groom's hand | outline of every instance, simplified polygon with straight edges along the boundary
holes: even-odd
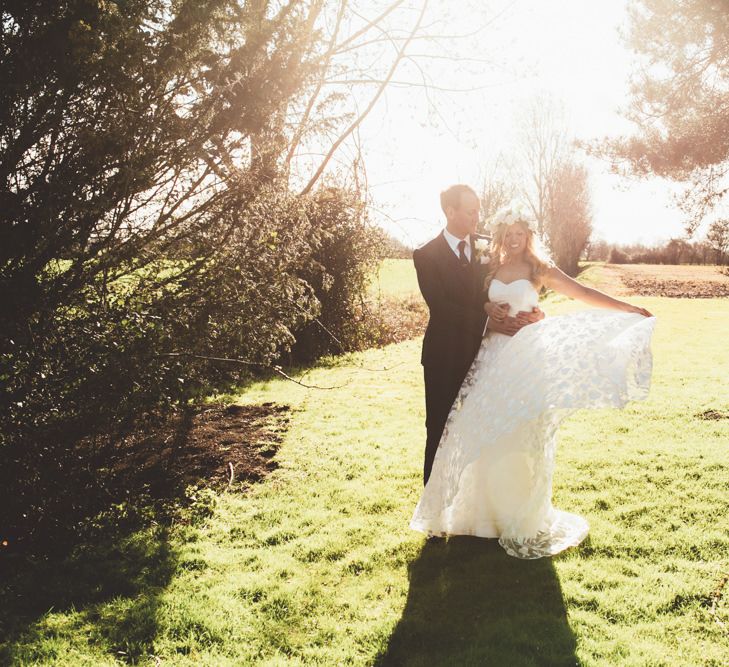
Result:
[[[510,336],[515,335],[524,325],[518,324],[516,317],[507,316],[502,320],[496,320],[490,317],[487,324],[487,328],[492,331]]]
[[[518,312],[515,318],[518,323],[522,326],[535,323],[545,318],[544,312],[539,307],[535,307],[530,311],[522,311]]]

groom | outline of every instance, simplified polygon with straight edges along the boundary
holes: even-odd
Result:
[[[440,194],[441,207],[447,220],[446,227],[437,237],[414,251],[413,256],[420,290],[427,304],[430,316],[424,338],[421,360],[424,370],[427,434],[424,467],[424,484],[428,481],[438,445],[451,407],[462,383],[478,351],[486,328],[513,336],[523,325],[543,319],[544,314],[538,309],[531,313],[520,313],[515,317],[507,317],[501,323],[487,317],[484,307],[488,299],[484,286],[488,265],[483,258],[477,256],[475,240],[482,237],[476,234],[480,205],[479,199],[472,187],[460,184],[451,186]]]

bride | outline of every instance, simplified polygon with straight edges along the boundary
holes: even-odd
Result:
[[[435,457],[432,471],[409,526],[433,536],[466,535],[497,538],[509,555],[530,559],[553,555],[582,541],[588,533],[588,522],[580,516],[553,508],[551,500],[557,428],[563,418],[579,408],[623,407],[628,401],[647,397],[652,365],[650,341],[656,319],[648,312],[576,282],[553,265],[539,249],[535,221],[521,204],[513,203],[492,217],[491,268],[488,279],[488,316],[500,320],[536,306],[542,286],[605,310],[589,310],[545,319],[525,327],[512,337],[489,330],[453,405]]]

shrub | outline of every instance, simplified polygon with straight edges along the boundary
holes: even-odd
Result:
[[[311,227],[311,256],[302,261],[298,275],[310,285],[322,309],[316,320],[307,323],[296,332],[296,343],[293,348],[293,358],[299,361],[309,361],[324,354],[338,353],[360,349],[372,343],[375,325],[365,299],[366,288],[384,253],[385,238],[383,233],[369,223],[363,203],[356,194],[335,188],[326,188],[314,194],[306,203],[307,216]]]
[[[617,248],[613,247],[610,252],[608,259],[608,263],[617,264],[621,264],[630,263],[631,259],[628,255]]]

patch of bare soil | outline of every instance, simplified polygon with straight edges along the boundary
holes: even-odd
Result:
[[[605,264],[599,267],[598,280],[596,288],[609,294],[616,297],[629,296],[636,294],[623,282],[623,272],[620,265]]]
[[[699,419],[712,421],[716,420],[729,419],[729,411],[724,411],[712,409],[708,409],[696,415]]]
[[[98,516],[109,514],[111,508],[120,508],[126,517],[143,516],[151,503],[155,508],[155,522],[173,518],[189,501],[188,487],[232,488],[242,490],[264,477],[277,467],[274,457],[290,422],[289,406],[265,403],[260,405],[214,405],[185,409],[163,419],[151,418],[125,437],[65,445],[60,442],[53,454],[37,462],[37,482],[8,497],[0,488],[0,554],[26,550],[41,553],[64,549],[68,543],[74,543],[86,525],[94,525]]]
[[[716,298],[729,297],[729,275],[722,273],[717,266],[670,265],[605,265],[604,271],[618,274],[629,294],[643,296],[658,296],[676,298]]]
[[[136,437],[123,448],[125,455],[112,463],[116,483],[134,487],[145,486],[153,497],[164,497],[178,492],[192,483],[219,487],[235,483],[257,482],[277,466],[273,458],[288,426],[290,411],[288,406],[265,403],[261,405],[245,405],[212,406],[184,413],[176,417],[175,421],[142,438]]]
[[[721,576],[717,584],[712,592],[702,600],[701,606],[707,609],[712,619],[719,627],[725,636],[729,636],[729,606],[727,602],[726,588],[729,581],[729,573],[724,572]]]

